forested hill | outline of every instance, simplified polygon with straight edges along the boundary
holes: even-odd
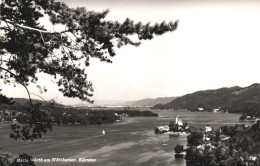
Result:
[[[161,98],[149,99],[151,98],[145,99],[134,101],[130,101],[123,103],[124,105],[131,106],[153,106],[160,103],[161,104],[165,104],[170,102],[174,100],[177,97],[159,97]]]
[[[242,88],[237,86],[229,88],[224,88],[213,90],[198,91],[194,93],[185,95],[181,97],[177,98],[171,102],[166,104],[158,104],[153,107],[156,109],[186,109],[194,111],[198,111],[198,108],[202,108],[206,111],[211,111],[220,107],[221,110],[232,112],[260,112],[260,84],[254,84],[247,87]]]
[[[13,101],[16,103],[14,104],[25,105],[29,104],[29,99],[27,98],[13,98]],[[43,106],[46,105],[50,105],[51,103],[51,101],[47,101],[41,100],[32,99],[33,104],[37,103],[41,103]],[[56,103],[55,103],[56,106],[65,106],[60,104]]]
[[[14,98],[11,100],[15,103],[11,105],[4,104],[0,104],[0,110],[6,110],[4,109],[11,110],[15,110],[23,112],[27,110],[30,106],[29,99],[27,98]],[[53,103],[52,101],[47,101],[32,99],[32,102],[33,104],[40,103],[42,104],[40,105],[44,107],[55,106],[55,108],[59,108],[58,107],[64,108],[65,106],[61,104],[55,103],[57,102]]]

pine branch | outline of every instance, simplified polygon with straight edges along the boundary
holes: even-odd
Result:
[[[58,32],[54,31],[50,32],[52,31],[41,30],[41,29],[34,28],[19,24],[15,23],[14,22],[3,19],[0,19],[1,20],[5,22],[13,25],[14,26],[29,30],[34,31],[36,31],[40,33],[53,34],[60,34],[68,32],[70,32],[70,30],[66,30]]]
[[[32,108],[33,106],[33,105],[29,90],[28,90],[27,86],[22,83],[22,81],[20,81],[20,80],[17,76],[17,75],[13,73],[7,69],[6,69],[2,67],[0,67],[0,69],[1,69],[9,73],[15,77],[15,78],[19,80],[18,81],[23,87],[24,85],[25,90],[26,89],[29,99],[29,101],[31,105]]]

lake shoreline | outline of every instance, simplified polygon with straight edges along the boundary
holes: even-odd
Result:
[[[174,147],[178,144],[187,145],[187,138],[171,138],[167,135],[158,135],[154,134],[154,127],[158,125],[166,125],[178,115],[180,116],[183,121],[194,127],[202,127],[209,123],[214,128],[225,125],[233,125],[239,123],[238,119],[240,114],[225,114],[203,113],[196,113],[185,111],[173,111],[165,110],[160,112],[152,110],[160,116],[156,117],[125,117],[122,122],[114,123],[110,124],[94,125],[65,126],[65,127],[54,126],[53,131],[45,134],[39,140],[23,142],[10,139],[9,135],[12,130],[8,128],[8,124],[5,124],[3,128],[0,128],[1,134],[0,138],[1,140],[0,147],[2,147],[1,151],[6,151],[15,154],[19,154],[25,152],[39,158],[72,158],[89,158],[96,159],[96,162],[90,164],[100,166],[105,164],[118,165],[131,165],[135,166],[142,165],[155,165],[159,163],[167,166],[168,165],[185,166],[186,164],[185,159],[178,159],[174,157]],[[57,163],[52,162],[50,163],[36,163],[37,166],[65,165],[69,165],[68,163],[56,162]],[[82,163],[76,162],[72,165],[82,165]],[[106,135],[102,135],[102,130],[106,131]],[[162,142],[168,144],[163,146]]]

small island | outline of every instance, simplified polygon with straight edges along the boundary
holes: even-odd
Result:
[[[154,130],[156,134],[169,134],[170,138],[172,136],[181,137],[185,137],[189,135],[190,134],[189,131],[190,133],[190,128],[187,123],[183,123],[183,122],[179,117],[179,115],[177,115],[175,119],[175,121],[170,121],[169,125],[161,126],[156,126]]]

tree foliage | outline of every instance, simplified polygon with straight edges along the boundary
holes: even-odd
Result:
[[[12,101],[12,98],[9,98],[2,94],[0,94],[0,105],[3,104],[4,104],[12,105],[16,102]],[[1,88],[0,91],[1,93]]]
[[[31,161],[32,157],[33,156],[27,155],[29,154],[23,153],[18,155],[14,155],[10,153],[6,153],[0,152],[0,165],[3,166],[35,166],[35,165],[34,161]]]
[[[52,130],[53,117],[51,116],[49,111],[40,109],[40,104],[35,104],[33,108],[29,108],[30,110],[29,109],[30,114],[28,114],[26,120],[28,125],[25,125],[21,126],[17,124],[12,124],[11,127],[13,132],[10,135],[10,137],[15,139],[16,140],[20,138],[25,141],[27,140],[31,140],[35,139],[40,138],[42,137],[42,133],[46,133],[48,131]]]
[[[203,133],[199,132],[192,132],[187,138],[188,145],[191,146],[197,146],[202,144],[203,142]]]
[[[175,146],[175,153],[179,153],[183,152],[184,148],[184,146],[183,145],[179,145],[179,144]]]
[[[115,56],[115,47],[120,47],[126,45],[130,45],[139,46],[141,40],[150,40],[156,35],[161,35],[166,32],[172,31],[177,29],[178,21],[169,23],[163,22],[159,24],[150,25],[150,23],[144,24],[140,22],[136,23],[132,20],[128,18],[123,22],[105,20],[106,15],[110,12],[106,10],[102,12],[88,11],[85,7],[69,8],[66,4],[49,0],[6,0],[1,2],[0,9],[0,18],[1,24],[0,29],[1,33],[0,37],[1,71],[2,71],[1,78],[6,83],[19,83],[26,86],[30,83],[37,83],[38,78],[37,73],[45,73],[52,76],[64,96],[71,97],[76,97],[84,101],[93,102],[90,98],[93,94],[94,89],[92,83],[87,78],[87,74],[85,69],[89,64],[90,58],[96,58],[108,63],[112,62],[109,57]],[[65,29],[58,31],[52,31],[46,28],[41,18],[49,18],[51,25],[61,25]],[[136,41],[132,39],[134,35],[138,38]],[[46,89],[41,90],[46,91]]]

